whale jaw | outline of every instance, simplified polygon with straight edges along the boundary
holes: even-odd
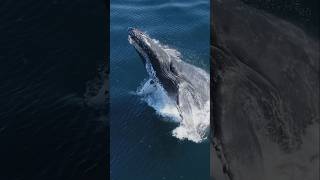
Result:
[[[150,77],[154,78],[154,79],[160,83],[167,92],[169,96],[175,97],[177,92],[178,84],[179,82],[177,74],[178,74],[175,62],[180,60],[178,57],[177,59],[169,48],[161,44],[156,40],[151,38],[145,33],[135,28],[128,28],[128,40],[130,44],[132,44],[140,56]]]

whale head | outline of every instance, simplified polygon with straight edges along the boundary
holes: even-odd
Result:
[[[132,44],[142,59],[148,73],[152,76],[159,81],[159,82],[167,92],[170,95],[174,95],[176,92],[178,87],[179,73],[178,62],[180,61],[179,52],[174,52],[165,46],[161,45],[158,41],[151,38],[145,33],[135,28],[128,28],[128,39],[130,44]]]

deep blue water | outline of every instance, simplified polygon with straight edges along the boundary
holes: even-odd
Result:
[[[78,0],[74,1],[58,0],[48,0],[44,1],[26,0],[15,1],[1,0],[0,5],[0,101],[0,180],[72,180],[106,179],[108,175],[107,144],[108,140],[105,96],[99,92],[103,83],[101,73],[105,59],[106,39],[106,20],[105,5],[103,1],[92,1]]]
[[[201,179],[202,180],[209,179],[210,161],[209,143],[205,142],[198,144],[186,140],[182,141],[177,139],[171,135],[171,132],[177,125],[173,123],[164,121],[159,115],[136,95],[134,93],[140,85],[143,80],[147,78],[147,74],[140,58],[134,49],[128,42],[127,27],[135,27],[147,32],[150,36],[171,47],[176,49],[181,52],[184,60],[209,71],[209,44],[210,40],[209,35],[209,28],[210,5],[208,0],[192,1],[194,0],[178,1],[166,1],[162,0],[156,1],[149,0],[129,1],[111,0],[110,24],[110,112],[110,120],[111,134],[110,132],[111,158],[110,162],[111,168],[111,179],[116,180],[159,180],[163,179],[172,180],[182,179],[189,180]]]

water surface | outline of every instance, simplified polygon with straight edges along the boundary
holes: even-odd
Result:
[[[205,0],[197,1],[148,1],[146,0],[133,2],[129,1],[111,0],[110,25],[111,35],[110,48],[110,95],[111,159],[110,163],[111,167],[111,179],[116,180],[123,180],[132,179],[136,180],[165,179],[171,180],[184,179],[188,180],[201,179],[209,179],[210,162],[209,161],[209,142],[204,142],[198,144],[187,140],[182,141],[172,136],[172,130],[178,125],[167,121],[156,113],[154,109],[150,107],[135,94],[136,90],[147,77],[147,73],[139,56],[134,49],[128,42],[127,27],[135,27],[147,32],[150,36],[171,47],[180,51],[183,56],[183,60],[209,71],[209,1]]]

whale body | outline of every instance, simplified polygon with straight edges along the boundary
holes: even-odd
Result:
[[[156,86],[161,86],[169,100],[177,110],[179,115],[179,119],[180,126],[174,130],[173,134],[180,139],[188,139],[196,142],[200,142],[207,138],[209,127],[209,113],[210,91],[209,89],[210,77],[208,73],[200,68],[186,62],[182,60],[182,55],[176,50],[172,49],[167,46],[163,45],[158,41],[149,37],[147,34],[135,28],[128,28],[128,37],[130,44],[132,44],[140,56],[147,71],[149,76],[149,81],[146,82]],[[151,88],[148,88],[149,91],[156,91]]]
[[[214,180],[301,180],[314,180],[319,179],[319,74],[319,42],[317,37],[313,37],[300,28],[286,21],[260,10],[251,7],[238,0],[213,0],[212,10],[212,63],[213,81],[211,89],[212,93],[212,111],[211,115],[212,139],[212,165],[211,172]]]

